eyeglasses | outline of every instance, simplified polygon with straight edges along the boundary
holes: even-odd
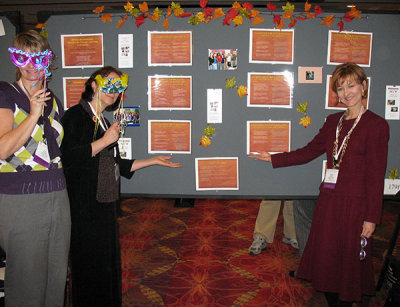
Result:
[[[361,244],[360,257],[360,261],[361,261],[365,260],[366,256],[366,251],[364,249],[367,245],[368,243],[367,238],[363,237],[361,239]]]

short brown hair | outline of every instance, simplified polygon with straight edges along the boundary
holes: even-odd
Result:
[[[46,38],[34,30],[29,30],[24,32],[23,32],[16,35],[13,41],[13,47],[18,49],[23,50],[29,49],[31,53],[45,51],[46,49],[51,50],[50,46]],[[19,69],[17,66],[16,73],[16,79],[18,80],[22,77]],[[51,68],[51,62],[50,65]]]
[[[334,71],[332,75],[331,83],[332,85],[332,89],[336,94],[337,92],[337,88],[341,86],[342,85],[344,81],[349,80],[347,79],[353,80],[361,84],[365,81],[368,83],[368,81],[365,73],[363,69],[358,65],[354,63],[345,63],[337,66]],[[366,95],[367,89],[367,87],[364,91],[364,95]]]

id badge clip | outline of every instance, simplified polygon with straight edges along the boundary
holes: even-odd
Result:
[[[324,180],[324,188],[333,189],[335,189],[335,186],[337,181],[339,170],[337,169],[327,169],[326,172]]]

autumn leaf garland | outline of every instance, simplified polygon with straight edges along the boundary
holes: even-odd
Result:
[[[150,13],[147,2],[143,2],[136,7],[129,1],[124,5],[125,15],[121,16],[116,27],[120,29],[129,17],[133,17],[138,28],[145,23],[147,19],[157,23],[163,15],[165,18],[162,25],[166,31],[169,27],[169,19],[171,15],[180,18],[189,18],[188,23],[194,25],[202,23],[208,24],[212,19],[218,19],[223,17],[222,26],[226,25],[230,26],[232,22],[235,27],[242,25],[245,20],[251,20],[252,26],[263,23],[264,19],[260,14],[268,14],[273,16],[273,23],[277,29],[281,29],[286,25],[290,28],[294,27],[299,20],[304,20],[313,19],[324,13],[320,6],[315,5],[312,13],[312,5],[307,2],[305,3],[303,12],[295,12],[295,5],[288,1],[282,8],[283,13],[276,13],[277,6],[269,2],[266,5],[268,11],[264,13],[254,9],[254,6],[248,2],[240,3],[235,1],[227,12],[224,12],[222,8],[216,8],[208,7],[208,0],[199,0],[200,11],[192,13],[185,12],[179,3],[173,2],[169,5],[165,13],[157,7]],[[336,24],[341,32],[344,27],[344,22],[350,22],[356,18],[361,18],[361,12],[353,6],[343,17],[339,17],[332,14],[323,18],[321,24],[330,27],[333,22],[340,21]],[[99,6],[92,11],[102,19],[103,23],[112,22],[112,15],[108,13],[103,13],[105,6]]]

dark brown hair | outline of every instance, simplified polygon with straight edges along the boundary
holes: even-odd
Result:
[[[104,78],[113,72],[117,74],[117,75],[121,77],[123,73],[119,70],[111,66],[106,66],[104,67],[99,69],[93,73],[92,74],[89,79],[85,82],[85,91],[81,94],[81,98],[89,102],[93,99],[95,93],[94,92],[92,86],[92,82],[95,82],[95,76],[100,75]],[[118,97],[114,103],[106,108],[105,110],[108,111],[114,111],[118,108],[122,93]]]

